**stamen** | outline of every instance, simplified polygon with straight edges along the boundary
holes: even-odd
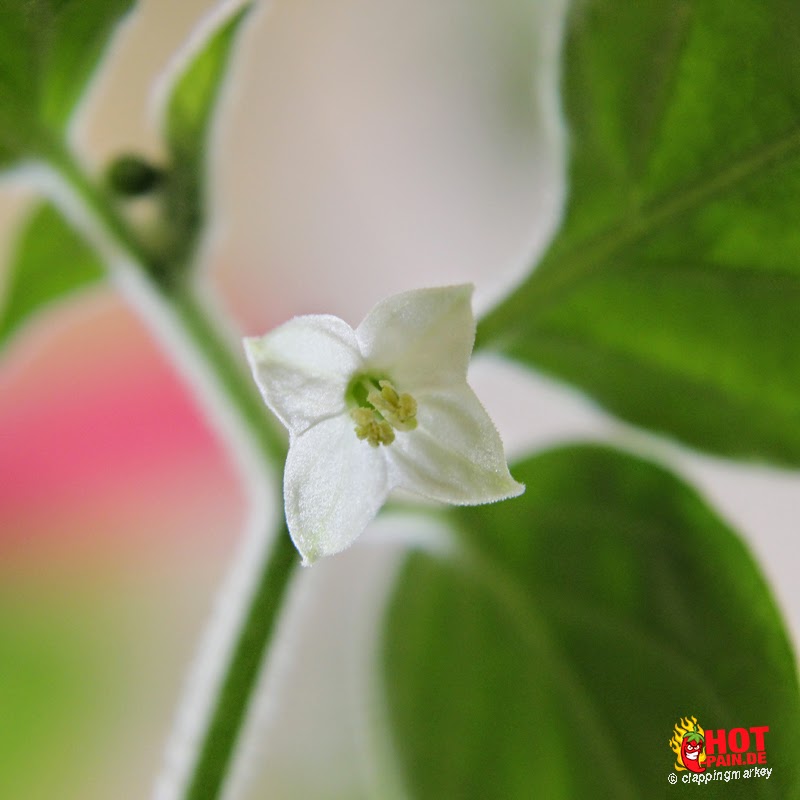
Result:
[[[414,398],[408,393],[399,394],[389,380],[379,380],[380,392],[373,390],[367,395],[367,401],[382,414],[382,415],[392,426],[401,431],[407,431],[414,430],[417,426],[416,414],[417,410],[417,404]]]
[[[358,439],[365,440],[373,447],[377,447],[382,444],[387,446],[395,440],[395,434],[391,426],[374,411],[366,408],[356,408],[351,411],[351,417],[356,424],[355,432]]]
[[[347,402],[353,407],[350,413],[355,425],[355,433],[360,440],[365,440],[373,447],[392,444],[395,438],[395,431],[411,431],[417,427],[417,403],[409,393],[399,393],[390,381],[365,374],[354,377],[349,386],[346,395]]]

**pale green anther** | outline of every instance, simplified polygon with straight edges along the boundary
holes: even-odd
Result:
[[[351,407],[350,416],[356,424],[355,429],[357,438],[366,441],[374,447],[391,444],[395,438],[395,430],[405,432],[413,430],[417,427],[417,402],[409,393],[399,393],[390,381],[366,374],[360,374],[351,379],[345,397]]]
[[[367,408],[355,408],[350,411],[351,417],[356,424],[355,432],[358,439],[365,440],[373,447],[377,447],[382,444],[387,445],[391,444],[395,438],[394,430],[385,420],[381,419],[375,411]]]
[[[389,380],[379,380],[380,392],[373,390],[367,395],[367,401],[380,412],[383,417],[395,428],[400,431],[411,431],[417,427],[417,402],[409,393],[398,393]]]

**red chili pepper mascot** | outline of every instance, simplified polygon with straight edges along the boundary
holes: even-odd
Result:
[[[701,773],[705,771],[705,766],[701,764],[700,758],[704,751],[705,744],[703,735],[693,726],[693,730],[686,733],[683,737],[681,742],[680,753],[682,763],[688,770],[697,773]]]

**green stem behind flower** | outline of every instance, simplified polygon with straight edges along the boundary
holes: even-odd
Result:
[[[93,244],[104,242],[124,257],[126,267],[135,270],[148,296],[147,301],[167,313],[174,328],[188,341],[193,351],[189,356],[202,360],[204,379],[213,381],[213,390],[223,398],[229,412],[234,414],[239,427],[254,447],[265,480],[286,457],[286,440],[268,414],[250,377],[232,351],[227,339],[197,295],[194,285],[180,265],[172,265],[140,240],[119,212],[112,198],[94,185],[69,152],[54,145],[48,155],[49,164],[66,183],[72,197],[55,196],[65,214]],[[214,800],[219,796],[230,767],[262,665],[268,652],[287,588],[299,560],[286,528],[282,526],[260,569],[260,576],[246,612],[240,622],[228,663],[204,733],[200,741],[184,796],[186,800]],[[170,348],[172,355],[181,348]]]
[[[287,449],[286,437],[269,415],[250,374],[242,369],[240,360],[234,357],[226,339],[217,329],[214,320],[191,288],[187,287],[183,291],[173,292],[168,298],[168,304],[192,342],[202,355],[206,367],[212,372],[228,403],[234,410],[256,446],[266,467],[273,473],[276,466],[282,467],[286,457]]]
[[[214,800],[219,796],[233,759],[236,744],[246,718],[248,709],[275,626],[290,579],[299,560],[285,525],[278,533],[240,630],[237,641],[194,767],[192,778],[185,796],[186,800]]]

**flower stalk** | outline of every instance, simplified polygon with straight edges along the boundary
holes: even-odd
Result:
[[[245,722],[250,701],[257,683],[266,654],[274,632],[285,594],[298,561],[297,553],[284,525],[278,532],[243,621],[196,760],[191,779],[184,796],[186,800],[214,800],[219,797],[233,759],[236,745]]]

